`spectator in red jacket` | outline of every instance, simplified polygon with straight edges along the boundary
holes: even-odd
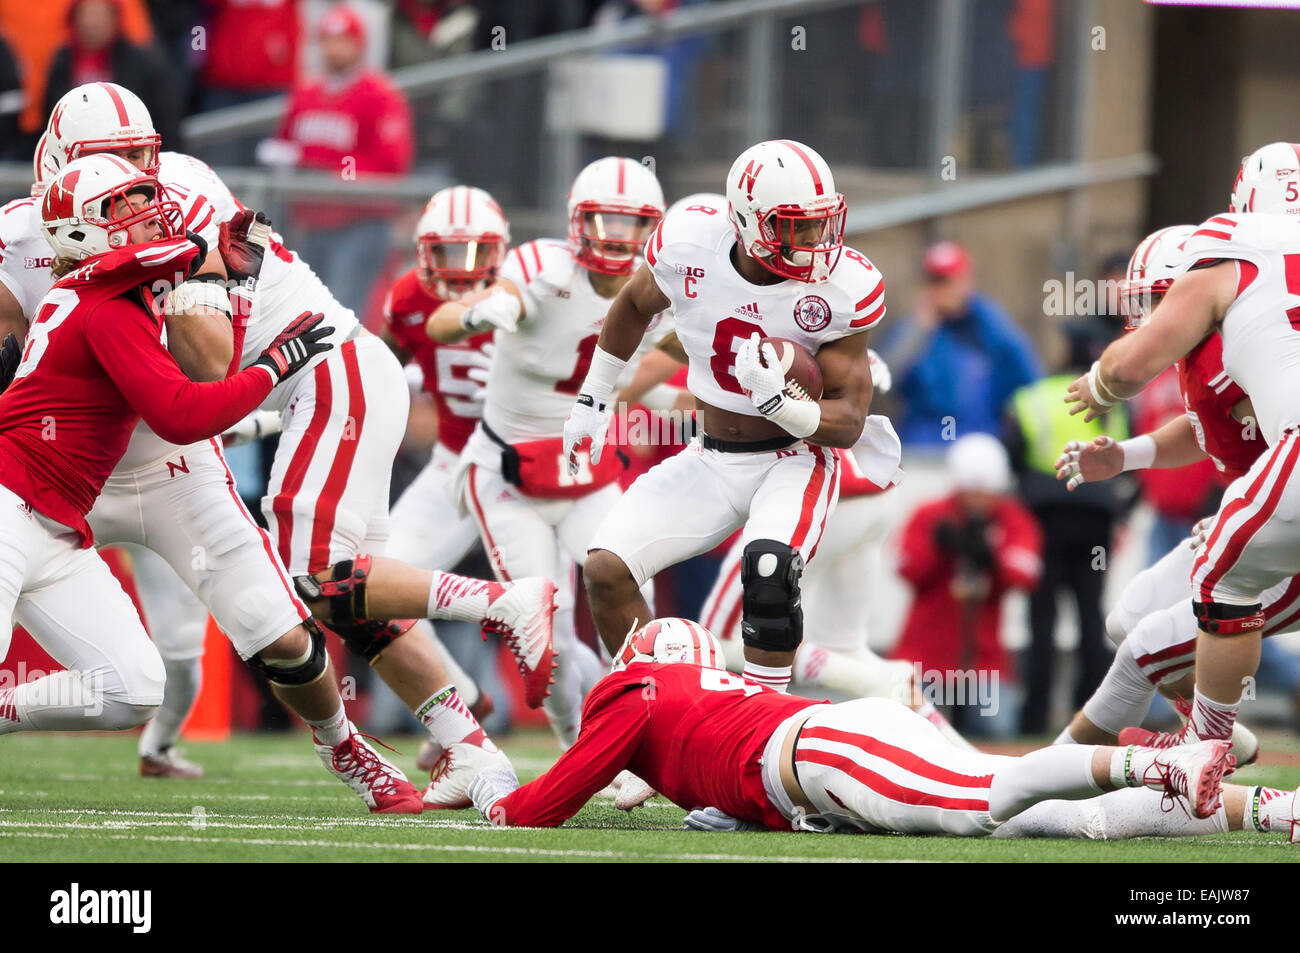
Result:
[[[262,143],[257,155],[264,163],[322,171],[341,179],[338,195],[347,195],[347,183],[373,175],[400,175],[410,172],[414,158],[414,134],[411,109],[405,96],[384,73],[365,67],[366,29],[359,15],[344,4],[332,8],[321,20],[318,33],[326,75],[294,89],[277,138]],[[389,250],[388,220],[399,212],[389,203],[335,203],[315,201],[290,207],[292,246],[316,269],[342,303],[360,313],[367,293]]]
[[[981,734],[1001,733],[1016,720],[1013,664],[999,640],[1003,598],[1010,589],[1033,589],[1041,572],[1042,537],[1033,515],[1009,495],[1012,474],[1005,450],[996,437],[975,433],[957,440],[947,456],[953,490],[949,496],[919,506],[902,530],[899,572],[913,589],[913,600],[893,657],[919,662],[927,688],[993,686],[997,690],[991,706],[984,698],[930,697],[937,705],[954,706],[954,723],[961,722],[960,731]]]

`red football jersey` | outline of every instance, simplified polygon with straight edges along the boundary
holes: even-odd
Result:
[[[0,397],[0,482],[43,514],[77,531],[85,547],[94,540],[85,518],[125,449],[140,417],[164,440],[183,445],[221,432],[255,409],[271,393],[271,375],[259,365],[217,383],[196,383],[187,378],[161,342],[163,318],[148,286],[157,281],[174,287],[198,249],[186,239],[136,245],[88,258],[78,269],[57,282],[42,301],[31,324],[14,382]]]
[[[635,663],[602,679],[591,691],[584,704],[580,734],[575,744],[542,776],[495,803],[504,823],[517,826],[559,826],[624,769],[629,769],[670,800],[685,809],[714,806],[736,818],[787,831],[790,824],[769,801],[762,783],[760,759],[771,735],[790,715],[822,703],[777,692],[724,671],[685,664]]]
[[[474,364],[466,358],[481,351],[494,335],[491,331],[470,337],[456,344],[441,344],[430,339],[425,332],[426,319],[443,301],[425,290],[418,278],[416,269],[411,269],[395,282],[384,303],[384,319],[391,336],[419,365],[423,373],[425,390],[433,399],[438,413],[438,442],[457,454],[461,452],[482,415],[482,403],[470,397],[481,386],[469,378],[467,373]]]
[[[1232,408],[1247,396],[1242,388],[1229,377],[1223,365],[1222,339],[1218,333],[1209,336],[1177,364],[1180,388],[1199,443],[1221,472],[1231,480],[1244,475],[1267,447],[1267,443],[1257,426],[1249,428],[1232,417]]]

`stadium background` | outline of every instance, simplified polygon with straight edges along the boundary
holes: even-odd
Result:
[[[129,40],[147,49],[176,108],[173,119],[155,116],[166,147],[207,158],[246,204],[267,209],[289,239],[312,228],[305,208],[338,205],[358,228],[340,230],[337,241],[357,243],[364,222],[382,222],[361,244],[382,249],[358,294],[367,323],[376,328],[385,283],[411,262],[410,232],[418,209],[434,190],[460,180],[489,189],[505,206],[516,242],[565,232],[564,195],[575,172],[592,158],[617,152],[653,162],[669,201],[694,191],[718,191],[732,156],[754,141],[780,135],[813,144],[830,163],[850,206],[847,241],[870,256],[888,278],[891,323],[905,320],[922,285],[921,253],[935,239],[953,239],[970,251],[980,289],[1001,303],[1032,339],[1046,365],[1059,342],[1060,318],[1045,313],[1046,283],[1096,277],[1108,257],[1127,252],[1153,226],[1200,220],[1223,208],[1239,158],[1263,142],[1293,138],[1300,14],[1151,6],[1134,0],[747,0],[395,2],[348,0],[366,25],[367,57],[402,89],[414,117],[414,158],[405,174],[371,175],[261,164],[258,143],[277,134],[288,86],[233,90],[212,82],[217,43],[251,44],[251,35],[222,41],[218,25],[240,2],[0,0],[0,23],[21,92],[0,91],[3,140],[0,197],[26,195],[48,64],[70,34],[73,8],[95,2],[112,8]],[[284,716],[216,636],[195,733],[284,724]],[[291,74],[306,79],[321,65],[314,27],[334,4],[323,0],[264,0],[258,5],[291,25]],[[873,589],[872,646],[883,653],[892,646],[909,600],[887,547]],[[1150,509],[1140,502],[1125,516],[1109,565],[1108,598],[1146,562]],[[905,483],[894,492],[900,515],[943,490],[945,477],[938,448],[905,447]],[[711,560],[704,557],[661,579],[661,612],[693,612],[711,579]],[[419,469],[436,426],[427,403],[416,402],[393,494]],[[396,731],[402,716],[354,665],[362,723],[376,731]],[[270,453],[255,446],[231,455],[252,512]],[[497,658],[476,650],[476,632],[439,628],[478,676],[492,685]],[[1003,640],[1014,649],[1027,644],[1022,595],[1004,616]],[[1246,718],[1292,720],[1291,699],[1265,693]],[[527,718],[518,706],[502,704],[492,731]],[[1074,645],[1068,611],[1056,637],[1062,651]],[[514,681],[506,676],[492,690],[507,699]]]

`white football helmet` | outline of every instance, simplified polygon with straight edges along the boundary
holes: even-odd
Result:
[[[1275,142],[1260,148],[1244,159],[1235,180],[1231,196],[1230,211],[1240,213],[1300,214],[1300,143]]]
[[[688,195],[676,201],[670,206],[665,214],[665,218],[693,206],[700,206],[713,209],[718,213],[724,215],[728,215],[728,202],[726,196],[719,193],[700,192]]]
[[[629,634],[614,659],[612,670],[621,671],[634,662],[683,663],[712,668],[725,668],[723,648],[717,637],[699,623],[687,619],[670,617],[655,620]]]
[[[577,261],[587,269],[605,274],[622,275],[631,273],[637,256],[664,213],[664,200],[661,186],[652,170],[633,159],[622,157],[606,157],[591,163],[578,174],[568,196],[569,240]]]
[[[419,280],[428,292],[446,300],[455,300],[466,294],[486,287],[495,280],[510,242],[509,226],[499,205],[487,191],[473,187],[460,185],[440,190],[431,197],[416,225],[415,238]]]
[[[33,158],[33,180],[30,190],[31,197],[40,197],[44,192],[47,186],[47,176],[52,177],[55,172],[52,167],[52,163],[47,167],[47,133],[43,132],[38,141]]]
[[[146,107],[136,94],[122,86],[106,82],[95,82],[81,85],[69,91],[58,101],[50,115],[45,136],[47,148],[38,173],[38,180],[47,181],[71,161],[86,155],[139,148],[151,150],[144,169],[151,174],[157,174],[161,141]]]
[[[831,170],[822,157],[808,146],[789,140],[770,140],[750,147],[735,160],[728,175],[726,189],[732,223],[743,249],[771,271],[783,277],[809,283],[826,281],[841,255],[846,214],[845,199],[835,188]]]
[[[179,220],[179,209],[175,202],[161,201],[156,177],[139,170],[125,160],[111,155],[92,155],[69,163],[48,185],[43,197],[41,211],[45,234],[56,255],[77,261],[130,244],[129,227],[157,219],[164,238],[176,237],[170,222]],[[143,196],[146,201],[133,207],[130,202],[132,196]]]
[[[1145,324],[1153,310],[1173,282],[1185,269],[1183,246],[1196,230],[1194,225],[1178,225],[1160,229],[1144,238],[1136,248],[1129,262],[1126,280],[1120,283],[1119,308],[1126,321],[1126,331]]]

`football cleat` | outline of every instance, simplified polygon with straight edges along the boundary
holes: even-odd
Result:
[[[368,736],[361,734],[350,721],[348,739],[334,747],[321,743],[313,736],[313,741],[318,755],[328,770],[345,783],[361,797],[372,813],[390,813],[409,814],[420,813],[423,809],[420,792],[409,781],[401,770],[386,760],[365,741]]]
[[[426,739],[422,744],[417,755],[416,764],[418,769],[423,772],[431,772],[442,756],[444,750],[442,746],[430,739]],[[470,714],[480,723],[494,712],[495,708],[493,698],[485,691],[480,688],[480,695],[475,704],[469,707]]]
[[[1120,746],[1131,745],[1160,748],[1167,748],[1198,743],[1200,740],[1191,724],[1192,702],[1180,696],[1173,701],[1183,726],[1178,732],[1156,732],[1134,727],[1123,728],[1118,737]],[[1260,743],[1253,731],[1237,721],[1234,725],[1231,739],[1236,767],[1241,767],[1254,763],[1259,755]]]
[[[511,765],[504,753],[493,745],[492,749],[464,743],[456,743],[443,751],[431,773],[430,783],[423,795],[423,804],[430,809],[457,809],[473,807],[472,802],[468,794],[469,785],[481,771],[494,765]]]
[[[1167,798],[1186,798],[1194,816],[1202,819],[1212,817],[1221,803],[1222,776],[1234,765],[1230,741],[1216,740],[1183,745],[1163,750],[1155,757],[1153,765],[1142,779],[1145,786],[1163,791]]]
[[[554,683],[554,671],[557,666],[552,637],[552,619],[555,608],[556,586],[548,580],[532,578],[515,582],[491,603],[481,623],[485,640],[489,632],[498,634],[505,640],[515,658],[525,686],[525,702],[531,708],[538,708],[550,693],[550,685]]]
[[[197,779],[204,777],[204,772],[201,766],[186,759],[179,755],[174,747],[169,746],[154,755],[142,755],[140,759],[140,773],[142,777]]]

